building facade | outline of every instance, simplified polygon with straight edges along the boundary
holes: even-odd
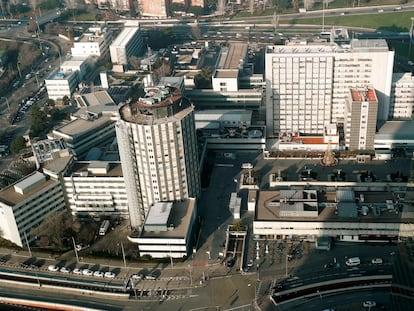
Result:
[[[104,56],[108,55],[109,51],[109,47],[111,40],[112,36],[111,32],[105,29],[97,28],[90,28],[91,33],[86,33],[79,37],[74,39],[73,47],[71,48],[71,52],[72,56],[88,56],[92,55],[97,56]]]
[[[345,108],[345,117],[346,119],[344,123],[345,145],[349,150],[374,150],[374,145],[375,137],[378,106],[378,102],[375,90],[371,88],[365,89],[351,89],[349,95]]]
[[[79,217],[86,216],[99,216],[116,217],[124,219],[129,218],[128,205],[125,184],[122,172],[121,164],[117,162],[96,161],[84,162],[79,161],[74,163],[73,167],[69,174],[63,178],[64,189],[67,196],[68,206],[73,214]]]
[[[143,49],[143,39],[139,27],[128,27],[130,26],[124,28],[110,46],[110,52],[111,60],[113,64],[124,65],[128,64],[128,61],[131,56],[138,56],[142,53]]]
[[[67,73],[63,72],[56,71],[50,75],[45,81],[48,97],[49,99],[58,100],[62,99],[65,96],[71,97],[78,85],[79,81],[79,76],[77,71]]]
[[[291,42],[283,46],[271,46],[267,47],[265,58],[266,78],[266,119],[268,135],[276,135],[281,132],[298,132],[310,134],[322,133],[325,125],[331,123],[344,123],[345,101],[351,87],[371,86],[377,91],[379,104],[378,115],[378,120],[387,120],[388,116],[394,55],[394,51],[390,51],[385,40],[352,40],[346,44],[295,42]]]
[[[66,207],[66,203],[64,193],[60,181],[37,171],[12,185],[0,191],[0,228],[2,233],[2,237],[12,242],[21,247],[25,246],[34,240],[34,237],[30,235],[30,230],[40,225],[48,214],[59,211],[63,211]]]
[[[187,199],[191,197],[197,198],[200,192],[200,184],[199,167],[194,115],[194,107],[181,93],[178,89],[170,87],[154,87],[145,89],[147,95],[136,103],[124,104],[119,110],[119,116],[116,128],[120,156],[128,197],[131,224],[132,228],[141,228],[150,207],[155,203],[163,201],[176,201]]]
[[[411,120],[413,115],[414,95],[414,78],[412,73],[395,73],[393,76],[389,117],[390,120]]]

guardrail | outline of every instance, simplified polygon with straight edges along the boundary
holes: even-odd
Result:
[[[359,288],[367,286],[371,287],[375,286],[380,287],[391,287],[392,275],[381,275],[383,276],[356,277],[339,279],[316,283],[285,290],[278,291],[277,286],[274,287],[270,295],[270,299],[275,306],[290,301],[303,298],[309,298],[322,295],[323,294]]]

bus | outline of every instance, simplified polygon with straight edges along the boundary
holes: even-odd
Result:
[[[102,236],[104,236],[107,232],[109,228],[110,223],[109,220],[104,220],[101,224],[99,231],[99,235]]]

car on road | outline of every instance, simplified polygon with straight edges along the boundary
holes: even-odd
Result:
[[[363,307],[367,308],[371,308],[376,306],[376,302],[375,301],[367,300],[366,302],[365,300],[362,304]]]
[[[76,267],[73,271],[73,274],[82,274],[83,273],[81,269],[77,268]]]
[[[106,273],[105,271],[104,277],[107,278],[115,278],[115,273],[108,271]]]
[[[349,258],[346,262],[346,265],[349,266],[356,266],[360,265],[361,261],[359,257],[353,257]]]
[[[60,268],[57,266],[53,265],[49,265],[48,268],[49,271],[54,272],[59,271]]]
[[[94,271],[93,274],[94,277],[104,277],[104,273],[101,271]]]
[[[83,269],[82,271],[82,275],[91,276],[92,276],[94,272],[88,269]]]
[[[371,261],[372,264],[383,264],[383,259],[381,258],[373,258]]]
[[[145,279],[145,276],[143,274],[139,273],[135,274],[132,274],[131,277],[133,279]]]
[[[334,267],[334,264],[332,263],[326,263],[324,266],[324,268],[330,268]]]
[[[69,273],[72,271],[70,269],[65,267],[61,267],[59,271],[63,273]]]

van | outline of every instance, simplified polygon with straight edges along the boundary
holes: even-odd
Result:
[[[359,257],[353,257],[349,258],[346,262],[346,265],[349,266],[355,266],[360,265],[361,262]]]

